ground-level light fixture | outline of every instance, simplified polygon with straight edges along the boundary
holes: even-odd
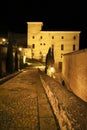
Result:
[[[55,78],[54,74],[55,76],[55,67],[53,66],[49,66],[47,70],[47,75],[49,75],[51,77]]]

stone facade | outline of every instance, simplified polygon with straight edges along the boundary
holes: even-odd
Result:
[[[68,89],[70,89],[72,91],[78,96],[82,99],[87,102],[87,49],[82,49],[84,50],[80,50],[72,53],[66,54],[63,56],[63,66],[62,73],[65,80],[66,85],[67,83]]]
[[[62,54],[63,54],[75,51],[75,50],[79,50],[79,45],[80,35],[80,31],[42,31],[43,22],[27,22],[28,27],[27,32],[27,43],[28,49],[31,49],[31,58],[40,59],[43,57],[44,62],[45,60],[45,58],[48,51],[49,47],[54,47],[54,54],[55,62],[55,66],[57,66],[57,69],[62,67]],[[29,54],[30,56],[30,53]]]

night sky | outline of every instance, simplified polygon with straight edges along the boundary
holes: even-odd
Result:
[[[80,0],[78,1],[70,1],[46,0],[30,0],[32,1],[24,0],[19,1],[17,0],[8,0],[7,7],[8,7],[6,11],[3,12],[1,18],[2,16],[0,23],[0,28],[1,32],[12,31],[12,32],[23,33],[27,33],[27,23],[25,22],[34,22],[39,21],[44,23],[43,28],[43,30],[58,30],[56,31],[63,30],[68,30],[73,31],[71,30],[77,31],[81,31],[80,37],[81,35],[80,44],[81,48],[87,48],[87,12],[86,1],[85,4],[82,0],[80,3]]]

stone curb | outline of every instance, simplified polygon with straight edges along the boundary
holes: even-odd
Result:
[[[11,74],[9,74],[9,75],[4,77],[0,79],[0,84],[2,84],[10,79],[14,77],[23,71],[18,71],[16,72],[15,72]]]
[[[66,90],[65,88],[65,91],[62,85],[57,83],[48,76],[44,74],[41,71],[40,73],[40,77],[44,88],[48,97],[50,103],[53,109],[55,115],[58,120],[61,130],[86,130],[87,128],[87,113],[86,108],[87,110],[87,104],[81,100],[76,96],[72,93]]]

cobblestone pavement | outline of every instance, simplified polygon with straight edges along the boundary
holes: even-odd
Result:
[[[59,128],[49,103],[44,90],[41,82],[39,77],[38,70],[37,70],[33,68],[26,70],[21,73],[15,77],[4,83],[5,84],[0,85],[0,130],[49,130],[59,130]]]

